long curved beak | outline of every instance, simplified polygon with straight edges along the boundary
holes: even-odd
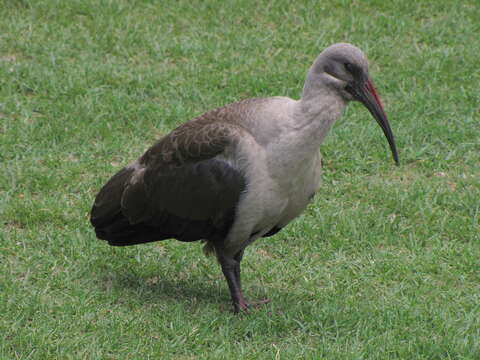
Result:
[[[365,105],[382,129],[384,134],[387,139],[395,162],[399,165],[398,153],[397,151],[393,133],[391,129],[381,101],[373,84],[371,79],[367,78],[365,82],[354,89],[354,95],[356,99]]]

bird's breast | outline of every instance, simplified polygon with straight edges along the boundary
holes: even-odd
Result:
[[[282,193],[282,197],[286,199],[287,204],[281,214],[278,225],[283,227],[295,218],[301,214],[311,200],[312,196],[319,188],[321,179],[321,166],[320,153],[317,151],[310,157],[303,158],[290,164],[292,165],[284,164],[285,168],[282,175],[278,175],[276,180]]]

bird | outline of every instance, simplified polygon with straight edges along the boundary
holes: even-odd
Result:
[[[348,43],[336,43],[324,49],[309,68],[300,99],[278,96],[247,99],[211,110],[182,124],[160,139],[136,160],[123,168],[109,179],[96,196],[90,215],[90,221],[98,238],[113,246],[127,246],[174,238],[183,242],[204,241],[204,252],[216,257],[227,283],[235,313],[248,312],[250,308],[270,301],[248,302],[242,293],[240,266],[246,247],[258,239],[273,236],[301,214],[320,187],[322,170],[320,146],[334,123],[342,114],[348,103],[358,101],[365,106],[380,126],[388,142],[394,161],[399,164],[398,154],[393,134],[382,103],[369,74],[367,56],[357,47]]]

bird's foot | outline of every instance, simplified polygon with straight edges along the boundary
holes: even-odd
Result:
[[[271,302],[271,299],[263,299],[253,302],[249,303],[248,306],[249,307],[258,308],[262,306],[263,305],[267,304]]]
[[[234,304],[234,313],[249,313],[249,310],[253,308],[254,309],[261,307],[261,306],[269,303],[272,301],[269,299],[264,299],[253,302],[247,303],[244,301],[239,302],[238,304]]]

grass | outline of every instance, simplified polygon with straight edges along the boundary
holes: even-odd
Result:
[[[228,0],[223,2],[95,0],[0,0],[0,359],[480,359],[480,237],[479,96],[480,8],[476,0],[376,1],[266,1]],[[273,303],[249,315],[234,316],[230,311],[227,287],[216,262],[203,256],[199,245],[168,241],[117,250],[97,241],[88,223],[88,212],[98,188],[119,168],[138,156],[163,133],[208,109],[248,97],[278,95],[299,96],[307,68],[323,47],[344,40],[360,46],[371,59],[371,72],[384,101],[400,149],[401,167],[394,166],[381,131],[361,105],[351,105],[323,144],[324,185],[306,213],[273,238],[261,240],[247,249],[243,267],[245,290],[249,298],[271,297]]]

